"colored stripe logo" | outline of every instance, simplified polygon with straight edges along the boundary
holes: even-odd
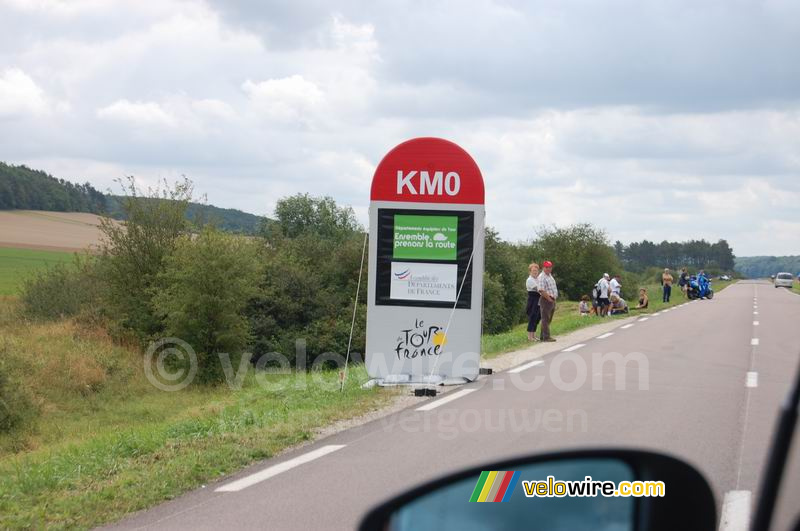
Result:
[[[480,476],[471,496],[469,502],[504,502],[509,501],[513,493],[519,477],[519,471],[483,471]]]

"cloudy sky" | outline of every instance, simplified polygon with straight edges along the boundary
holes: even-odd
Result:
[[[30,165],[71,180],[88,181],[104,191],[120,176],[134,174],[144,185],[186,174],[212,204],[270,215],[278,198],[300,192],[331,196],[354,209],[365,224],[371,175],[386,150],[415,136],[441,136],[462,145],[478,162],[487,183],[487,220],[508,240],[529,239],[539,225],[588,221],[606,229],[612,240],[727,238],[737,255],[800,254],[800,2],[793,0],[646,1],[398,0],[387,1],[129,0],[0,0],[0,160]]]

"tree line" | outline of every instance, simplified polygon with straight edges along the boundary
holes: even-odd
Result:
[[[681,242],[672,242],[664,241],[657,243],[646,240],[625,245],[617,240],[614,245],[615,253],[625,268],[631,271],[641,272],[650,267],[678,269],[682,267],[687,267],[693,270],[702,269],[717,272],[733,272],[735,265],[735,257],[732,249],[726,240],[720,239],[714,244],[701,239]]]
[[[737,257],[735,270],[750,278],[765,278],[780,272],[788,272],[794,275],[800,275],[800,256],[755,256],[751,257]]]
[[[88,183],[76,184],[62,179],[58,179],[42,171],[29,168],[23,165],[15,166],[0,162],[0,210],[41,210],[63,212],[82,212],[105,215],[120,220],[126,220],[126,212],[122,205],[124,198],[119,195],[102,193]],[[188,221],[202,224],[211,220],[222,230],[251,235],[255,234],[262,221],[262,217],[235,209],[222,208],[200,202],[189,202],[184,213]],[[160,201],[160,198],[150,198],[145,195],[142,200]]]
[[[94,188],[89,183],[75,184],[61,179],[57,179],[44,172],[31,169],[23,165],[19,166],[10,165],[0,162],[0,210],[14,209],[45,210],[65,212],[86,212],[99,214],[105,211],[106,205],[105,195]]]

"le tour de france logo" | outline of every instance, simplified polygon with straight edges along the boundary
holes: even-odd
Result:
[[[402,329],[397,337],[397,342],[395,350],[398,359],[413,359],[419,357],[426,356],[439,355],[446,342],[444,331],[442,326],[426,324],[422,319],[415,319],[413,327]]]

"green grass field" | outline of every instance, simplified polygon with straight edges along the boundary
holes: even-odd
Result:
[[[0,248],[0,295],[13,295],[17,293],[25,277],[37,269],[60,263],[70,262],[73,258],[73,253],[65,252],[9,248]]]
[[[562,301],[557,304],[556,311],[551,327],[551,333],[555,337],[601,322],[606,322],[610,319],[623,319],[631,316],[657,312],[664,308],[680,304],[686,300],[676,286],[673,290],[670,303],[666,304],[662,302],[660,285],[655,284],[646,286],[649,296],[649,306],[647,310],[631,310],[629,314],[625,315],[612,316],[604,319],[594,316],[582,317],[578,314],[578,301]],[[527,339],[527,323],[523,323],[506,332],[494,335],[485,335],[482,339],[482,358],[490,359],[500,354],[524,348],[532,344]],[[714,280],[712,286],[716,294],[733,282]],[[628,301],[631,307],[636,306],[636,301]]]

